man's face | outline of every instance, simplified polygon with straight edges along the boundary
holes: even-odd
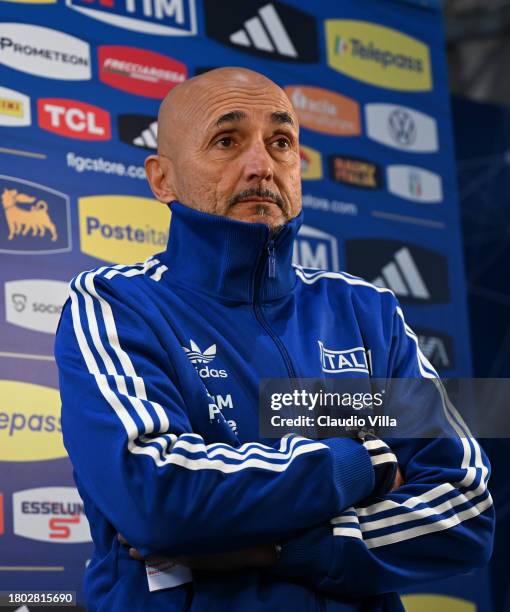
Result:
[[[167,177],[167,182],[174,198],[199,210],[247,222],[264,222],[272,228],[278,227],[298,214],[301,208],[300,165],[297,118],[287,97],[275,84],[259,75],[245,77],[242,72],[240,78],[211,78],[207,86],[194,88],[193,94],[177,98],[175,104],[183,104],[183,109],[172,109],[179,116],[168,152],[165,151],[165,134],[160,134],[160,163]],[[181,145],[174,146],[177,137]]]

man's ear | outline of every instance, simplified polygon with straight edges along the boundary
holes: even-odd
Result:
[[[173,166],[170,159],[157,155],[151,155],[145,159],[144,164],[147,178],[152,191],[156,199],[164,203],[168,203],[174,200],[178,199],[175,191],[173,177]]]

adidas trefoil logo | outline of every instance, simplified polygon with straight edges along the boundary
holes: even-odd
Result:
[[[190,339],[190,348],[183,346],[182,347],[191,363],[210,363],[216,356],[216,344],[214,344],[209,347],[202,352],[198,345],[194,341],[193,339]]]

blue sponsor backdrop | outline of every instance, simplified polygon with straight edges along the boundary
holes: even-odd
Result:
[[[121,254],[137,247],[136,230],[166,229],[141,199],[139,212],[122,208],[112,196],[152,197],[143,175],[143,159],[155,146],[157,109],[163,94],[184,79],[218,66],[237,65],[259,70],[286,89],[300,115],[305,223],[294,258],[303,265],[347,270],[390,288],[398,295],[427,355],[445,375],[469,376],[471,367],[443,30],[437,1],[347,0],[341,3],[253,0],[77,0],[11,3],[0,0],[0,194],[2,205],[0,212],[0,379],[58,388],[51,346],[62,297],[24,284],[25,295],[6,294],[5,283],[14,280],[68,280],[79,271],[124,258]],[[2,558],[0,588],[71,588],[81,593],[81,574],[92,549],[90,543],[75,542],[77,525],[69,521],[67,531],[55,530],[53,519],[73,518],[73,506],[52,498],[47,523],[40,522],[41,505],[25,505],[25,535],[14,534],[13,493],[36,488],[73,486],[71,468],[66,458],[38,461],[36,440],[45,433],[35,425],[16,432],[2,426],[18,412],[37,411],[37,393],[31,403],[5,394],[0,399],[0,439],[19,435],[19,444],[35,444],[32,458],[18,462],[1,450],[0,523]],[[490,609],[483,576],[474,590],[471,576],[430,589],[478,602],[479,609]],[[83,197],[103,196],[93,207],[97,228],[85,222]],[[48,317],[47,332],[34,323],[35,314]],[[34,539],[34,531],[48,541]]]

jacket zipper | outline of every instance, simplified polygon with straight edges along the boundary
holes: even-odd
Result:
[[[268,278],[276,278],[276,270],[275,241],[277,235],[269,239],[266,243],[265,253],[260,257],[254,280],[254,290],[253,294],[254,300],[253,304],[255,316],[261,325],[272,339],[280,353],[285,365],[290,378],[296,378],[296,374],[288,352],[280,338],[274,334],[263,313],[262,304],[262,290],[263,284],[262,282],[266,261],[268,262]]]

